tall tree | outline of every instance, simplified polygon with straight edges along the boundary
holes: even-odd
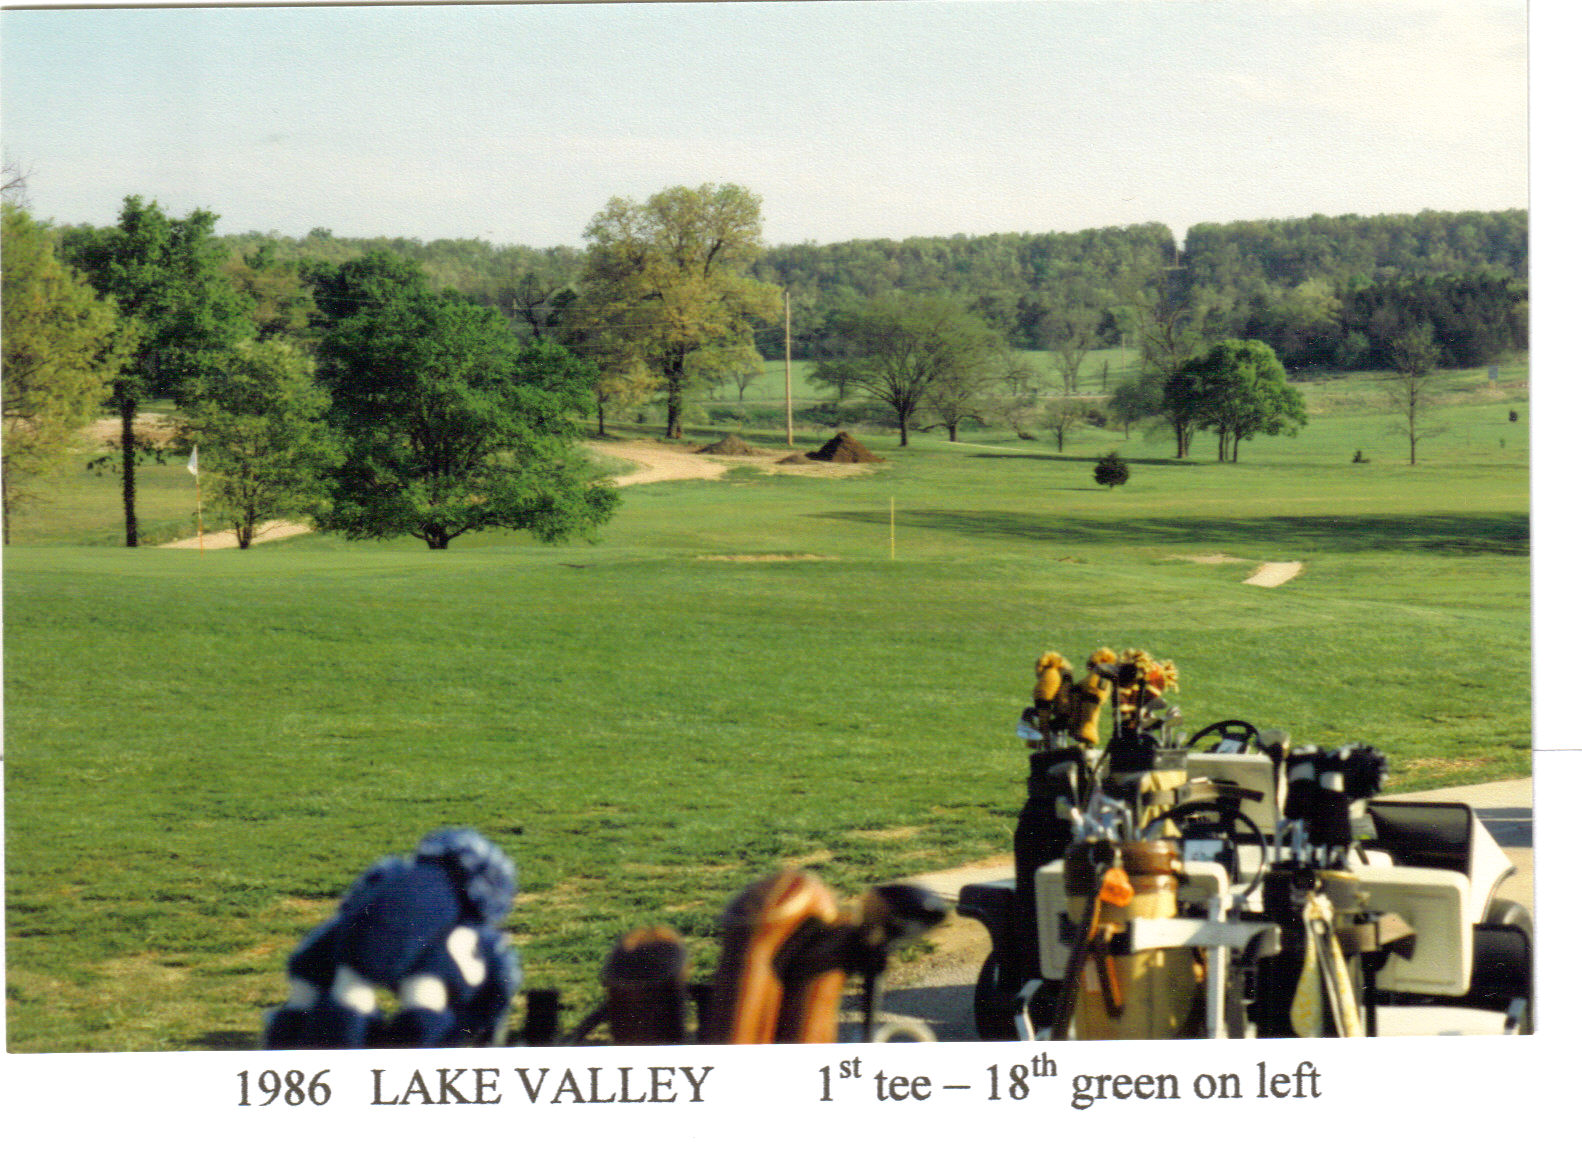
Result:
[[[1283,368],[1270,347],[1259,341],[1226,340],[1216,344],[1202,356],[1185,364],[1182,371],[1199,379],[1198,426],[1216,432],[1219,439],[1218,460],[1237,462],[1240,443],[1257,435],[1293,434],[1307,422],[1305,405],[1298,391],[1287,380]]]
[[[212,367],[217,356],[250,332],[248,305],[223,274],[224,252],[212,234],[217,215],[196,209],[183,219],[170,219],[155,202],[127,196],[116,227],[102,228],[82,227],[65,232],[62,252],[100,294],[116,304],[122,316],[139,321],[139,348],[114,383],[113,399],[121,420],[120,456],[126,546],[138,546],[135,469],[140,453],[150,451],[136,432],[135,417],[142,402],[161,395],[181,399],[190,384]]]
[[[208,493],[221,519],[232,526],[241,549],[249,548],[260,525],[270,520],[309,514],[325,496],[325,475],[341,461],[327,418],[330,394],[315,383],[311,358],[291,341],[276,339],[242,341],[218,361],[215,370],[189,398],[180,430],[182,439],[200,449],[199,468],[210,485]]]
[[[840,380],[893,411],[902,447],[907,445],[914,420],[921,409],[957,391],[957,385],[981,385],[999,348],[987,326],[954,300],[942,297],[889,295],[833,318],[830,325],[846,354],[838,358]],[[821,361],[815,375],[829,383],[834,376]]]
[[[547,340],[520,347],[500,313],[453,295],[412,287],[338,321],[318,348],[321,372],[332,393],[331,419],[341,434],[347,458],[331,480],[332,504],[322,524],[355,539],[416,536],[432,549],[445,549],[456,536],[489,528],[524,530],[549,543],[592,532],[612,516],[617,499],[614,488],[596,476],[580,449],[580,430],[572,417],[591,408],[588,386],[597,371]]]
[[[3,402],[3,441],[0,445],[0,480],[3,484],[3,540],[9,544],[12,511],[34,498],[32,483],[64,462],[76,446],[83,427],[98,415],[135,344],[136,327],[124,324],[110,305],[96,298],[84,278],[60,261],[51,231],[13,202],[0,205],[3,227],[0,250],[3,357],[0,392]]]
[[[1080,369],[1088,354],[1097,346],[1104,316],[1100,308],[1084,300],[1080,295],[1072,295],[1051,307],[1044,317],[1039,329],[1042,346],[1054,355],[1065,393],[1068,397],[1076,393]]]
[[[751,351],[753,322],[773,320],[781,303],[779,290],[745,276],[746,267],[762,252],[760,197],[739,186],[706,184],[697,188],[670,187],[640,204],[614,197],[583,232],[588,244],[581,284],[580,313],[585,329],[602,334],[609,357],[600,364],[613,369],[639,363],[649,368],[666,396],[668,437],[681,437],[684,399],[703,367],[717,371],[731,366],[731,357]]]
[[[1159,380],[1159,404],[1158,413],[1169,425],[1176,441],[1176,457],[1181,460],[1189,455],[1192,437],[1201,426],[1211,388],[1202,372],[1187,361]],[[1157,372],[1145,371],[1139,378],[1139,384],[1147,384],[1149,377],[1161,375]]]
[[[1393,379],[1386,384],[1385,395],[1388,406],[1399,417],[1396,428],[1408,438],[1409,464],[1416,465],[1418,443],[1440,433],[1441,429],[1428,423],[1427,415],[1438,402],[1430,377],[1438,365],[1439,351],[1433,341],[1433,332],[1430,325],[1423,323],[1405,328],[1389,345],[1389,354],[1394,373]]]

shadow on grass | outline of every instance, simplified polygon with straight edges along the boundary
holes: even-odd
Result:
[[[1067,463],[1079,463],[1092,464],[1098,460],[1100,455],[1092,453],[1074,453],[1049,452],[1045,453],[981,453],[971,454],[971,459],[1007,459]],[[1176,468],[1196,468],[1213,463],[1162,457],[1157,458],[1125,457],[1126,464]]]
[[[246,1031],[220,1030],[207,1032],[189,1041],[188,1045],[195,1049],[218,1050],[256,1050],[259,1046],[258,1032]]]
[[[899,512],[895,519],[898,525],[970,536],[1070,543],[1075,538],[1094,546],[1135,546],[1141,544],[1168,546],[1239,545],[1256,548],[1265,556],[1282,553],[1406,552],[1410,553],[1528,555],[1531,542],[1527,514],[1442,514],[1319,515],[1224,518],[1186,515],[1135,519],[1105,519],[983,510],[922,510]],[[831,511],[816,515],[825,519],[870,524],[888,524],[889,514],[865,511]]]

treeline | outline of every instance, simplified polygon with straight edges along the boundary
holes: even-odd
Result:
[[[1388,367],[1388,339],[1403,321],[1429,322],[1447,365],[1470,367],[1526,345],[1528,215],[1524,210],[1368,216],[1348,215],[1196,225],[1179,251],[1167,226],[1150,224],[1079,231],[794,244],[766,248],[744,273],[790,293],[792,356],[815,359],[827,356],[837,320],[862,303],[888,295],[943,295],[960,302],[1019,350],[1054,350],[1074,324],[1092,332],[1090,347],[1137,346],[1158,287],[1189,311],[1195,331],[1211,339],[1255,339],[1267,343],[1292,370]],[[448,287],[502,312],[520,332],[540,338],[564,329],[578,296],[586,252],[574,247],[497,246],[480,240],[342,239],[321,228],[300,239],[250,233],[222,239],[235,257],[266,252],[273,262],[296,263],[309,277],[371,251],[387,251],[421,264],[436,288]],[[784,324],[765,321],[755,329],[755,344],[764,359],[784,354]]]
[[[751,270],[754,277],[790,290],[792,298],[793,355],[815,357],[830,320],[863,301],[894,294],[948,296],[959,300],[1019,349],[1044,348],[1050,322],[1072,303],[1099,311],[1100,338],[1118,346],[1127,326],[1123,308],[1145,285],[1176,264],[1176,246],[1170,230],[1160,223],[1074,232],[854,241],[827,245],[805,244],[768,248]]]
[[[501,247],[479,240],[341,239],[320,228],[299,239],[257,234],[218,236],[209,210],[174,219],[155,204],[129,196],[114,227],[57,227],[33,220],[6,188],[4,512],[29,499],[29,483],[63,460],[83,419],[108,403],[120,417],[119,464],[129,545],[137,545],[136,465],[161,451],[138,436],[137,412],[150,399],[173,399],[185,414],[180,438],[205,448],[239,539],[272,513],[299,512],[353,537],[413,534],[438,549],[462,532],[504,526],[554,540],[607,521],[614,500],[576,451],[576,414],[605,418],[663,402],[667,436],[680,437],[689,400],[734,381],[739,391],[783,350],[788,296],[793,355],[810,360],[838,415],[851,395],[868,400],[898,431],[990,423],[1026,435],[1043,426],[1058,444],[1083,424],[1167,423],[1184,458],[1193,432],[1217,432],[1220,459],[1236,460],[1240,444],[1258,434],[1293,433],[1305,419],[1285,369],[1380,367],[1406,383],[1413,460],[1427,374],[1437,367],[1472,367],[1526,346],[1526,212],[1315,218],[1192,228],[1183,254],[1162,224],[1079,231],[763,247],[760,198],[741,186],[665,189],[641,204],[617,196],[588,226],[586,248]],[[1134,350],[1136,372],[1114,386],[1103,411],[1077,392],[1088,355],[1116,345]]]

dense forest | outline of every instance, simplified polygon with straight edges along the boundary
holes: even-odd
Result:
[[[839,314],[888,293],[945,295],[963,304],[1019,349],[1057,349],[1076,319],[1090,321],[1091,347],[1138,345],[1163,309],[1181,312],[1185,326],[1202,340],[1255,339],[1268,343],[1291,370],[1386,366],[1388,335],[1404,321],[1430,323],[1447,365],[1471,366],[1526,344],[1528,213],[1511,211],[1343,216],[1194,225],[1179,249],[1168,227],[1150,224],[1056,233],[861,240],[769,246],[746,273],[790,292],[793,356],[819,358]],[[451,287],[504,313],[524,336],[558,335],[576,298],[585,253],[573,247],[497,246],[480,240],[344,239],[320,228],[299,239],[253,233],[221,237],[237,258],[266,251],[274,262],[295,264],[309,277],[369,251],[385,250],[420,263],[437,287]],[[757,332],[760,353],[771,360],[783,354],[784,326],[765,323]]]

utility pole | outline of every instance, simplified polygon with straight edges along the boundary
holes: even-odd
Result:
[[[791,355],[790,304],[789,287],[784,289],[784,354],[785,376],[786,436],[788,448],[794,446],[792,396],[791,391]]]

